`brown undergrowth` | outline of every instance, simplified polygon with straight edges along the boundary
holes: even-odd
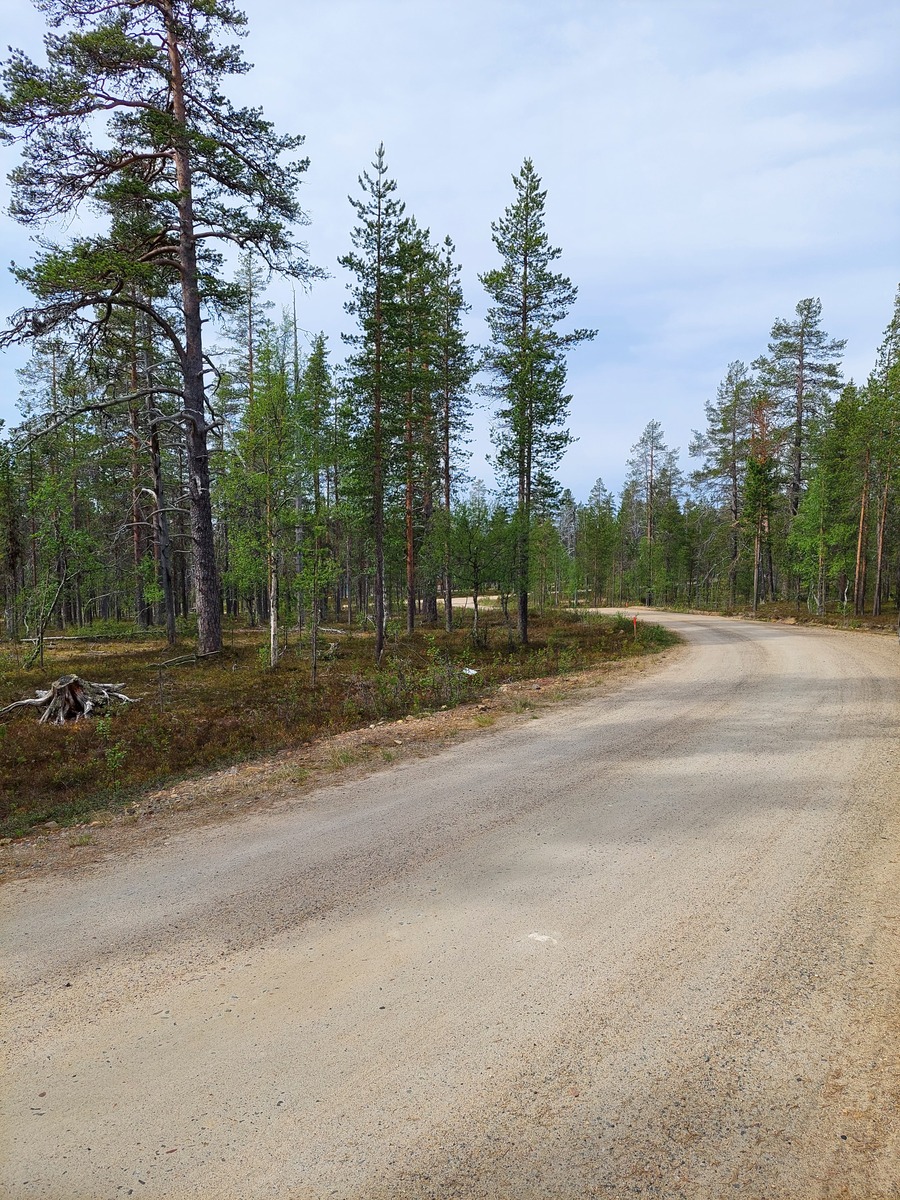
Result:
[[[481,645],[474,644],[468,627],[453,631],[421,630],[411,637],[393,636],[380,667],[373,664],[372,634],[352,629],[322,634],[327,659],[320,664],[316,686],[311,681],[308,639],[295,635],[275,671],[263,666],[260,630],[230,630],[220,656],[162,669],[153,665],[173,656],[156,640],[48,643],[42,672],[16,667],[10,655],[0,659],[0,707],[67,673],[124,683],[127,694],[141,701],[95,721],[77,721],[58,728],[39,724],[31,717],[19,715],[0,724],[0,834],[16,838],[42,822],[75,825],[100,810],[122,808],[153,788],[380,721],[452,707],[501,684],[560,674],[657,651],[678,639],[658,626],[617,618],[566,612],[533,618],[531,645],[521,648],[499,612],[487,612]]]
[[[718,615],[787,623],[830,627],[845,630],[858,630],[878,632],[897,632],[898,613],[892,607],[891,611],[876,616],[869,613],[856,615],[840,606],[830,605],[822,615],[811,610],[806,603],[799,604],[782,601],[759,604],[755,616],[750,606],[739,606],[715,610],[695,609],[689,611],[706,612]]]

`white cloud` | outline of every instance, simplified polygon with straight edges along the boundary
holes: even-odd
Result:
[[[594,344],[578,349],[571,362],[572,430],[582,440],[567,453],[562,475],[578,496],[586,495],[597,473],[617,487],[629,448],[652,417],[663,422],[670,444],[685,446],[729,361],[762,353],[771,323],[807,295],[821,296],[828,332],[849,339],[847,375],[866,376],[900,280],[897,54],[900,14],[891,0],[849,6],[837,0],[761,0],[742,6],[727,0],[487,0],[311,0],[301,8],[253,0],[247,51],[257,68],[230,90],[244,103],[260,104],[280,129],[305,131],[311,164],[303,194],[314,223],[305,231],[313,258],[336,275],[300,300],[301,320],[311,329],[325,328],[339,356],[344,288],[336,257],[348,248],[352,214],[346,198],[382,138],[407,207],[438,236],[453,235],[462,261],[478,339],[484,302],[475,277],[495,260],[489,228],[511,198],[510,174],[530,154],[549,189],[548,225],[581,296],[574,322],[601,330]],[[6,40],[35,47],[40,17],[7,3]],[[22,232],[0,223],[0,257],[28,257]],[[9,415],[13,381],[7,368],[0,397],[0,416]],[[3,283],[0,306],[10,311],[17,302]]]

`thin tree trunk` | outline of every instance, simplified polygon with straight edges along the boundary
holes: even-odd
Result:
[[[314,688],[317,683],[318,659],[318,637],[320,620],[319,616],[318,591],[319,537],[317,532],[314,547],[313,578],[311,613],[311,681]]]
[[[817,615],[822,616],[825,612],[825,541],[824,522],[825,514],[824,495],[820,489],[820,512],[818,554],[817,591],[816,597]]]
[[[430,572],[423,587],[423,620],[426,624],[434,626],[438,621],[437,580]],[[433,500],[429,486],[426,491],[423,501],[423,518],[426,531],[430,531],[433,520]]]
[[[862,615],[865,609],[866,553],[868,510],[870,466],[870,450],[866,449],[864,473],[860,499],[860,514],[859,518],[854,580],[854,615]]]
[[[167,640],[168,646],[175,646],[177,638],[172,555],[168,518],[165,502],[164,482],[162,472],[160,443],[157,423],[151,419],[150,445],[151,449],[151,463],[155,504],[154,517],[154,534],[158,553],[159,577],[162,590]]]
[[[795,419],[793,435],[792,461],[792,477],[790,487],[790,508],[791,518],[796,517],[800,503],[802,484],[803,431],[805,412],[805,342],[801,331],[801,339],[798,351],[798,363],[795,390]]]
[[[143,551],[142,534],[144,519],[140,500],[141,494],[140,467],[139,463],[140,437],[137,408],[135,404],[129,404],[129,417],[131,434],[129,439],[130,451],[130,466],[132,490],[132,554],[134,577],[135,618],[139,628],[144,629],[148,623],[142,572]],[[131,383],[132,393],[138,390],[138,377],[136,353],[136,347],[133,346],[131,370]]]
[[[876,564],[873,609],[873,615],[881,615],[882,604],[883,570],[884,554],[884,541],[889,498],[892,465],[890,458],[885,468],[885,480],[880,500],[878,518],[876,540]]]
[[[731,609],[735,608],[737,597],[737,577],[740,549],[739,535],[740,509],[740,496],[737,460],[738,460],[736,418],[733,413],[731,428],[731,459],[730,468],[731,490],[731,560],[729,566],[729,601]]]
[[[382,475],[381,416],[381,402],[380,387],[377,386],[374,428],[375,444],[373,463],[375,567],[374,578],[375,657],[377,662],[381,661],[384,649],[386,626],[384,545],[384,521]]]
[[[270,668],[274,669],[278,664],[280,653],[278,633],[279,599],[278,554],[276,539],[275,517],[272,500],[269,494],[266,499],[266,528],[268,583],[267,595],[270,645],[269,650],[269,660]]]
[[[451,416],[451,400],[449,386],[445,384],[443,398],[442,427],[442,473],[444,520],[443,563],[443,582],[445,627],[448,633],[452,632],[453,626],[450,531],[451,495],[452,486],[450,448]]]
[[[413,471],[413,442],[412,419],[408,412],[405,424],[406,473],[405,488],[405,549],[406,571],[406,628],[408,636],[414,632],[416,603],[415,578],[415,558],[413,508],[414,494]],[[410,410],[412,405],[412,396],[408,395],[407,400]]]
[[[533,429],[530,393],[518,400],[523,428],[519,431],[518,464],[518,516],[519,524],[516,551],[517,591],[517,621],[519,642],[524,645],[528,643],[528,597],[530,566],[530,541],[531,457]],[[530,325],[529,284],[530,260],[526,249],[523,258],[521,292],[521,338],[523,347],[527,345]],[[533,373],[529,383],[533,382]]]
[[[379,193],[376,265],[373,420],[373,492],[375,559],[374,598],[375,633],[375,659],[380,663],[384,650],[386,627],[384,542],[384,505],[382,425],[382,409],[384,316],[382,290],[383,286],[382,203]]]
[[[760,568],[761,546],[761,517],[757,521],[754,540],[754,566],[752,612],[755,616],[757,612],[759,601]]]
[[[268,584],[269,622],[270,650],[269,656],[271,669],[278,665],[280,653],[278,630],[279,586],[277,552],[270,546],[269,554],[268,573],[269,577]]]

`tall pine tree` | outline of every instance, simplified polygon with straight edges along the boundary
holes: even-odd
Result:
[[[572,439],[565,424],[571,397],[566,394],[566,351],[595,335],[595,331],[580,329],[563,334],[558,329],[577,298],[577,290],[568,278],[552,269],[562,250],[551,246],[545,226],[546,193],[530,159],[526,157],[519,175],[513,175],[514,201],[492,227],[494,243],[502,264],[479,277],[492,302],[486,317],[491,337],[484,364],[494,379],[491,391],[498,403],[493,434],[496,447],[495,465],[515,498],[516,585],[519,639],[528,642],[528,607],[531,525],[535,483],[539,475],[552,473]]]
[[[396,183],[388,177],[383,144],[379,146],[372,165],[374,174],[363,173],[359,181],[364,198],[351,200],[358,221],[351,235],[353,250],[339,260],[355,276],[346,310],[357,319],[358,331],[345,339],[355,348],[350,358],[352,386],[359,408],[359,459],[367,463],[365,498],[369,510],[374,546],[375,657],[380,661],[384,647],[386,626],[385,529],[385,492],[393,437],[396,433],[397,411],[403,384],[403,373],[397,350],[398,257],[404,207],[395,197]]]
[[[796,304],[794,320],[777,319],[772,326],[767,354],[754,363],[764,390],[777,405],[779,423],[788,435],[784,444],[789,448],[789,506],[791,517],[796,516],[810,463],[810,446],[816,422],[826,414],[832,397],[841,387],[840,361],[846,340],[830,339],[821,326],[821,300],[807,297]]]
[[[199,649],[206,653],[221,646],[221,599],[214,549],[208,446],[207,366],[202,331],[204,305],[227,303],[232,298],[219,273],[215,245],[225,240],[253,250],[271,267],[299,276],[311,274],[290,229],[304,218],[295,195],[306,161],[287,160],[303,139],[278,135],[258,109],[235,108],[222,93],[222,80],[248,70],[237,48],[222,39],[242,35],[247,19],[227,0],[43,0],[41,6],[55,32],[45,38],[47,66],[39,66],[18,50],[3,66],[0,123],[4,138],[23,142],[22,163],[12,174],[12,214],[27,226],[37,227],[90,201],[113,214],[111,231],[47,247],[31,266],[15,272],[36,298],[34,305],[19,312],[1,341],[25,340],[67,325],[91,332],[118,306],[145,312],[165,335],[180,366]],[[178,319],[145,298],[157,292],[160,272],[178,298]]]

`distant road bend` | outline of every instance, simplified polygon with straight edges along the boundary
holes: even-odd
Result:
[[[900,1196],[898,699],[900,670],[896,638],[690,616],[659,616],[689,642],[658,666],[430,757],[305,797],[287,809],[181,835],[77,877],[9,884],[2,894],[5,991],[0,1194],[13,1200],[257,1200],[425,1200],[532,1200],[622,1197],[869,1200]]]

